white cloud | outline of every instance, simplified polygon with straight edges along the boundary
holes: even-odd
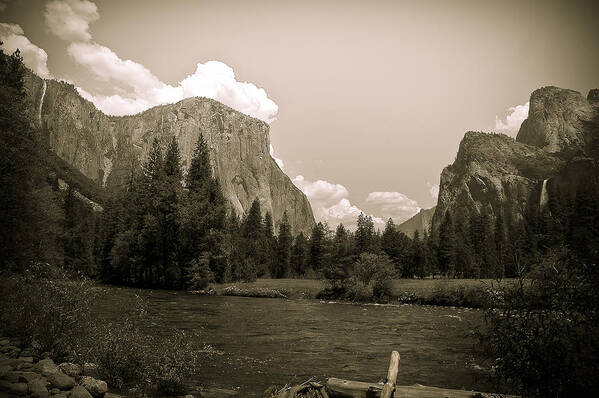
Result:
[[[204,97],[214,99],[236,110],[269,123],[275,120],[278,108],[275,102],[269,98],[265,90],[251,83],[238,81],[232,68],[226,64],[218,61],[209,61],[197,64],[194,72],[174,86],[163,83],[145,66],[131,60],[123,60],[109,48],[94,42],[88,30],[89,24],[99,18],[96,5],[90,1],[68,0],[53,0],[46,7],[46,23],[52,33],[63,39],[71,42],[67,48],[69,55],[78,63],[88,69],[96,80],[104,83],[109,90],[109,94],[79,90],[83,95],[105,113],[112,115],[126,115],[138,113],[157,105],[172,103],[191,97]]]
[[[509,135],[514,136],[517,134],[522,123],[528,116],[529,110],[529,101],[527,103],[513,107],[508,108],[508,113],[505,120],[503,120],[496,116],[495,125],[495,130]]]
[[[279,167],[280,169],[284,171],[284,163],[282,159],[276,157],[275,155],[274,148],[272,144],[270,144],[269,151],[270,155],[275,161]]]
[[[356,229],[357,218],[363,211],[356,206],[352,204],[348,198],[349,194],[348,190],[341,184],[336,184],[321,180],[313,182],[306,180],[303,176],[299,175],[292,180],[292,181],[306,196],[310,202],[317,221],[326,221],[330,227],[334,228],[341,223],[350,229]],[[384,220],[378,217],[372,216],[376,228],[382,229],[384,226]]]
[[[45,17],[46,25],[53,34],[66,41],[87,41],[91,40],[91,35],[88,30],[90,23],[95,21],[100,17],[96,6],[93,2],[84,0],[54,0],[47,3],[45,9]]]
[[[0,39],[3,43],[2,48],[6,53],[11,54],[18,48],[22,55],[24,64],[42,78],[50,78],[51,76],[47,66],[47,53],[42,49],[31,43],[25,35],[23,30],[20,26],[16,24],[0,23]]]
[[[429,189],[429,192],[432,198],[436,200],[438,199],[439,191],[439,184],[432,184],[427,182],[427,185]]]
[[[111,50],[104,46],[94,43],[75,42],[70,44],[67,48],[69,55],[74,58],[76,62],[86,67],[100,80],[110,82],[113,86],[116,85],[115,89],[128,90],[141,95],[155,89],[160,89],[166,86],[144,66],[131,60],[122,60]]]
[[[403,222],[421,210],[416,201],[399,192],[370,192],[366,198],[366,202],[377,208],[376,213],[382,215],[385,219],[392,218],[397,223]]]

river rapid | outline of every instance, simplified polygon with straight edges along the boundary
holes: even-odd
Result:
[[[168,333],[175,328],[199,332],[203,341],[213,353],[212,360],[204,366],[194,383],[238,390],[241,396],[258,397],[270,385],[298,384],[312,377],[321,380],[330,377],[376,382],[385,378],[391,351],[398,350],[401,356],[398,384],[420,384],[449,388],[462,388],[483,391],[492,389],[487,372],[482,369],[475,350],[476,340],[472,332],[483,321],[480,310],[412,305],[385,305],[334,303],[315,300],[294,300],[194,295],[186,292],[140,290],[107,286],[108,294],[96,304],[98,316],[108,320],[117,320],[132,310],[137,293],[149,302],[149,313],[145,327],[153,333]]]

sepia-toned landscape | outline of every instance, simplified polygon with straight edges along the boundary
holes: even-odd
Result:
[[[594,2],[390,1],[238,2],[232,1],[0,0],[0,397],[70,398],[173,397],[195,398],[588,397],[599,394],[599,56],[599,6]]]

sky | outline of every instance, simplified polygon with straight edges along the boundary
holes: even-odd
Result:
[[[352,1],[303,1],[81,0],[0,0],[0,37],[6,51],[21,50],[26,64],[42,77],[67,80],[100,109],[109,114],[133,114],[159,104],[175,102],[190,96],[210,97],[270,124],[272,155],[295,184],[307,194],[317,219],[327,221],[332,228],[340,222],[352,226],[361,210],[372,217],[379,228],[389,216],[397,223],[435,204],[441,170],[453,161],[461,139],[467,130],[503,132],[514,137],[528,113],[528,100],[533,90],[548,85],[574,89],[586,95],[589,89],[599,87],[599,2],[593,1]]]

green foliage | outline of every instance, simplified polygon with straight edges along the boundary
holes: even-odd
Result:
[[[308,242],[301,231],[295,238],[293,246],[291,251],[290,258],[290,265],[292,272],[295,276],[299,277],[303,276],[306,272],[307,264],[307,256]]]
[[[214,274],[209,266],[210,262],[208,257],[205,256],[198,259],[195,259],[190,262],[187,271],[186,279],[187,287],[193,290],[203,290],[207,288],[210,283],[214,282]]]
[[[0,324],[6,334],[18,337],[28,344],[35,342],[41,352],[50,352],[55,359],[60,360],[73,359],[85,339],[92,320],[90,308],[97,295],[90,280],[84,278],[73,280],[73,275],[62,268],[56,268],[44,263],[33,263],[26,268],[23,273],[14,275],[2,282],[2,289],[0,315]]]
[[[480,333],[481,343],[490,358],[496,358],[493,365],[501,381],[508,387],[525,396],[544,397],[583,397],[595,395],[599,390],[599,383],[595,372],[599,365],[599,298],[596,292],[599,275],[596,265],[581,261],[570,251],[564,247],[552,249],[539,261],[531,272],[528,280],[522,279],[518,285],[509,287],[499,285],[486,315],[486,328]]]
[[[328,287],[319,296],[323,298],[339,298],[354,301],[362,302],[377,301],[387,301],[391,296],[392,281],[395,276],[395,270],[392,263],[387,256],[368,253],[361,253],[350,267],[339,266],[330,268],[326,274]]]
[[[135,386],[154,395],[181,395],[184,391],[184,380],[198,373],[202,356],[198,337],[182,331],[174,331],[167,336],[152,334],[144,331],[147,303],[137,297],[136,308],[134,314],[126,314],[117,322],[106,322],[95,317],[93,307],[95,302],[102,299],[104,291],[86,278],[77,278],[62,268],[53,267],[46,264],[33,264],[22,273],[3,279],[0,287],[3,293],[0,297],[0,331],[5,335],[18,337],[24,342],[37,348],[36,356],[48,351],[56,361],[89,362],[96,363],[99,367],[100,376],[113,387]]]
[[[273,268],[272,276],[276,278],[285,278],[288,274],[290,270],[290,257],[293,240],[291,233],[291,227],[288,220],[287,213],[285,212],[279,226],[279,233],[277,237],[277,244],[275,265]]]

